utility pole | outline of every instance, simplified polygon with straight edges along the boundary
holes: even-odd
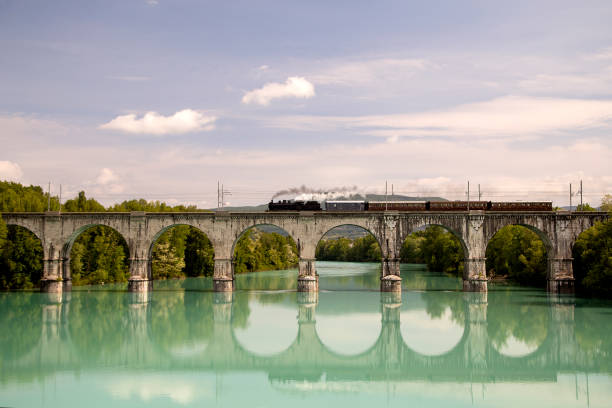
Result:
[[[224,200],[225,195],[231,195],[231,193],[229,190],[225,190],[223,184],[221,184],[221,208],[224,208],[225,201]]]
[[[394,192],[394,186],[392,183],[391,187],[392,187],[391,199],[393,200]]]
[[[584,212],[583,205],[583,191],[582,180],[580,180],[580,204],[581,210],[583,210]]]
[[[480,184],[478,184],[478,201],[481,201],[481,195]]]
[[[59,211],[61,214],[62,204],[62,186],[60,183],[59,198]]]
[[[570,213],[572,210],[572,186],[570,182],[569,187],[569,207]]]
[[[48,187],[48,210],[46,211],[50,211],[50,188],[51,184],[49,180]]]
[[[467,209],[469,212],[470,208],[470,184],[468,179],[467,186]]]
[[[387,197],[387,181],[385,181],[385,210],[386,212],[388,208]]]

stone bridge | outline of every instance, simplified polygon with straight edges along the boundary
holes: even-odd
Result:
[[[215,249],[214,286],[216,291],[234,291],[234,274],[233,259],[236,242],[248,228],[260,225],[274,225],[286,231],[296,242],[299,254],[298,291],[318,291],[318,277],[315,267],[315,249],[322,237],[333,228],[343,225],[359,226],[370,232],[379,243],[382,254],[381,291],[401,291],[400,264],[400,248],[408,235],[428,225],[437,225],[446,228],[458,238],[463,249],[465,265],[463,279],[464,291],[487,291],[485,254],[488,243],[498,230],[508,225],[522,225],[537,233],[546,246],[548,263],[548,290],[552,292],[573,291],[572,247],[579,234],[599,221],[607,220],[608,214],[599,212],[504,212],[480,211],[458,212],[281,212],[233,213],[219,211],[190,213],[148,213],[142,212],[120,213],[2,213],[7,225],[17,225],[28,229],[42,241],[44,256],[43,291],[59,291],[71,285],[70,256],[72,246],[79,235],[90,227],[101,225],[112,228],[122,235],[128,245],[130,270],[129,287],[130,291],[147,291],[152,289],[152,272],[151,263],[153,246],[161,234],[173,226],[184,225],[195,227],[207,235]]]
[[[560,372],[610,373],[610,354],[608,349],[597,347],[587,350],[580,347],[575,330],[573,297],[550,295],[547,300],[549,313],[547,335],[538,348],[526,355],[512,356],[503,354],[496,349],[488,334],[487,293],[464,293],[462,306],[465,310],[464,331],[460,340],[452,349],[439,355],[424,355],[413,350],[406,344],[400,329],[402,295],[398,293],[381,293],[380,306],[381,329],[377,340],[366,351],[353,355],[337,354],[322,341],[316,325],[317,293],[299,293],[297,299],[297,336],[287,348],[271,355],[263,355],[250,351],[236,339],[232,324],[234,295],[229,292],[212,294],[212,318],[211,336],[206,339],[205,345],[186,355],[174,353],[158,341],[152,331],[154,311],[162,306],[156,304],[154,295],[147,293],[126,294],[125,331],[117,335],[121,340],[103,352],[95,352],[99,344],[81,344],[78,335],[83,328],[70,310],[80,305],[78,297],[91,294],[76,291],[70,292],[40,294],[49,298],[41,303],[40,338],[31,348],[17,355],[9,352],[0,365],[0,376],[34,373],[37,380],[42,376],[57,373],[96,371],[116,367],[142,371],[198,371],[229,372],[261,371],[269,373],[270,381],[284,383],[295,381],[319,381],[323,376],[329,381],[369,380],[480,382],[513,381],[555,381]]]

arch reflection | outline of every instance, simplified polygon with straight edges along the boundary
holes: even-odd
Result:
[[[462,294],[458,292],[449,292],[440,300],[441,294],[433,292],[425,292],[421,293],[409,292],[403,298],[405,306],[401,312],[401,321],[400,325],[402,337],[407,347],[419,354],[429,356],[442,355],[454,349],[461,340],[464,334],[464,308]]]
[[[277,294],[245,292],[217,293],[202,291],[159,291],[145,297],[111,291],[86,293],[77,291],[54,299],[29,297],[18,302],[24,315],[32,317],[32,325],[19,329],[14,323],[6,322],[19,335],[30,339],[19,344],[6,336],[0,337],[3,348],[0,354],[3,375],[37,378],[43,373],[76,372],[113,368],[154,370],[161,373],[190,370],[221,372],[266,371],[274,381],[347,381],[367,377],[368,381],[386,381],[389,377],[401,381],[507,381],[552,381],[559,372],[585,372],[612,373],[612,344],[608,338],[608,326],[575,322],[575,315],[588,313],[571,302],[529,294],[517,305],[503,293],[471,294],[447,292],[439,299],[434,292],[396,294],[397,298],[375,292],[353,292],[351,299],[337,298],[338,293],[304,294]],[[514,339],[524,339],[525,332],[517,331],[519,321],[537,342],[517,345]],[[15,302],[0,301],[3,312]],[[422,336],[422,344],[410,336],[415,333]],[[344,329],[354,323],[359,332]],[[444,327],[450,321],[452,330]]]
[[[379,310],[380,294],[373,292],[360,293],[360,302],[351,302],[351,296],[354,300],[354,292],[321,293],[316,318],[316,331],[322,344],[331,351],[340,355],[348,356],[360,354],[372,348],[379,338],[381,331],[381,318]]]
[[[234,328],[233,333],[239,344],[248,352],[257,355],[268,356],[278,354],[288,349],[298,336],[298,327],[296,323],[296,309],[294,293],[292,293],[290,305],[286,302],[280,303],[270,303],[276,300],[277,294],[261,294],[251,297],[248,305],[249,309],[249,316],[246,325]]]

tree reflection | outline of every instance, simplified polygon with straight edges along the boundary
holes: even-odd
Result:
[[[207,292],[176,292],[154,293],[153,299],[151,303],[151,324],[150,329],[152,339],[157,346],[170,353],[177,356],[185,356],[198,351],[203,351],[204,347],[210,340],[213,330],[213,320],[212,299],[213,293]]]
[[[82,292],[74,292],[71,297],[69,317],[69,329],[72,341],[79,351],[82,358],[100,357],[104,355],[111,355],[117,352],[127,337],[129,320],[127,299],[129,294],[110,291]]]
[[[550,310],[547,304],[522,296],[515,292],[507,291],[489,294],[488,301],[488,333],[490,342],[499,352],[506,351],[511,354],[514,340],[522,343],[528,350],[532,351],[536,349],[543,343],[547,336],[550,316]]]
[[[0,298],[0,328],[0,366],[2,366],[2,362],[10,360],[17,359],[22,356],[33,350],[40,340],[42,328],[42,315],[40,309],[41,294],[37,293],[1,293]]]

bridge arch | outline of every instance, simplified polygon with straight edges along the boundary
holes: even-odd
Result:
[[[99,228],[109,231],[119,239],[119,245],[123,247],[125,258],[125,265],[127,266],[126,277],[128,277],[130,264],[130,254],[131,250],[129,241],[124,234],[123,234],[113,226],[106,223],[92,223],[82,225],[77,228],[69,235],[60,252],[60,256],[62,279],[69,281],[72,285],[73,275],[72,265],[73,257],[73,251],[74,245],[84,233],[92,229]]]
[[[85,224],[78,227],[69,235],[64,244],[62,250],[61,255],[63,259],[70,259],[70,255],[74,244],[79,237],[86,231],[96,227],[102,227],[107,228],[111,230],[115,233],[119,235],[126,244],[129,250],[129,241],[123,233],[114,226],[107,223],[88,223],[90,224]]]
[[[544,286],[547,276],[548,260],[551,256],[552,250],[550,242],[546,243],[546,238],[537,228],[516,224],[510,224],[499,229],[486,243],[485,251],[487,276],[507,276],[521,284],[536,285]]]
[[[463,253],[464,259],[468,258],[470,252],[463,235],[463,226],[458,222],[457,218],[447,219],[443,217],[434,218],[432,216],[431,218],[419,220],[420,221],[404,229],[405,232],[400,237],[398,244],[400,248],[409,236],[418,231],[424,230],[430,227],[440,227],[454,236],[460,243]]]
[[[332,227],[326,230],[319,238],[315,245],[315,254],[316,256],[316,251],[322,243],[331,232],[335,230],[339,229],[343,227],[352,227],[357,228],[361,230],[367,234],[363,237],[372,237],[375,241],[382,257],[382,253],[383,249],[379,238],[368,228],[361,225],[350,223],[340,224]],[[341,235],[339,238],[343,238]]]
[[[41,224],[35,220],[24,218],[20,218],[12,217],[4,220],[7,227],[12,226],[20,227],[28,231],[34,235],[42,244],[44,241],[44,235],[42,225],[38,225]]]
[[[259,231],[264,234],[269,233],[277,234],[288,239],[286,243],[292,247],[288,253],[286,247],[282,247],[282,251],[275,256],[267,259],[270,263],[266,265],[264,270],[270,270],[291,269],[298,266],[300,238],[296,241],[293,234],[285,228],[275,223],[259,222],[241,229],[236,233],[236,237],[232,243],[230,255],[233,265],[233,273],[252,272],[260,268],[258,265],[253,265],[250,261],[258,262],[259,260],[250,258],[248,251],[242,253],[246,258],[239,257],[238,250],[238,245],[244,245],[242,239],[247,239],[247,235],[254,231]],[[278,244],[278,242],[274,242],[272,245]]]
[[[505,227],[512,226],[518,226],[526,228],[536,234],[541,239],[545,246],[548,256],[551,256],[554,248],[551,238],[548,232],[546,232],[545,228],[542,224],[530,219],[515,220],[506,218],[502,221],[496,221],[492,227],[485,229],[485,245],[487,246],[496,234]]]
[[[195,229],[205,235],[209,239],[214,251],[215,247],[215,243],[211,237],[212,237],[209,230],[207,233],[207,229],[203,228],[199,225],[195,225],[191,223],[185,222],[173,222],[164,226],[157,231],[150,239],[148,245],[147,251],[148,259],[152,259],[153,249],[159,238],[166,232],[176,227],[182,226],[186,226]]]

